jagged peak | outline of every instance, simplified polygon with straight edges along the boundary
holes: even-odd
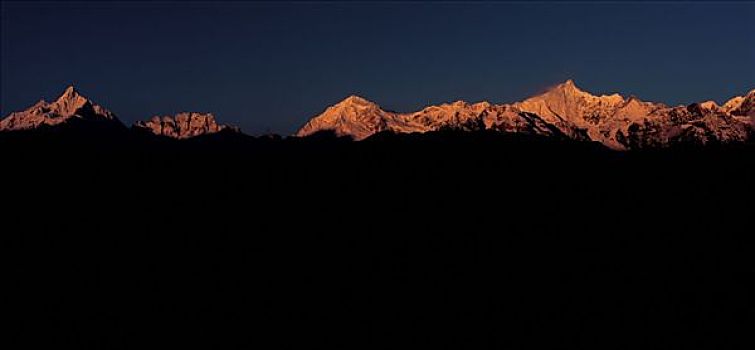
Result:
[[[332,105],[325,110],[331,112],[348,110],[375,109],[381,109],[377,104],[362,97],[355,95],[350,95],[336,104]]]
[[[74,99],[78,97],[82,97],[79,93],[77,89],[72,85],[69,85],[64,91],[58,99],[59,100],[57,101]]]
[[[573,79],[568,79],[565,81],[555,86],[553,89],[558,90],[571,90],[582,91],[575,83]]]
[[[544,93],[535,96],[533,97],[553,95],[554,94],[570,96],[588,95],[593,96],[578,87],[575,83],[573,79],[569,79],[563,82],[546,89]]]
[[[0,130],[15,130],[32,129],[44,125],[58,125],[72,118],[89,119],[103,119],[112,121],[122,126],[120,122],[112,112],[80,95],[76,88],[70,84],[54,102],[50,103],[42,99],[29,108],[23,111],[14,113],[0,122]]]
[[[205,113],[206,112],[195,112],[183,111],[185,112],[180,112],[175,115],[175,117],[183,116],[187,116],[192,117],[190,116],[201,117],[205,117],[213,119],[215,118],[214,114],[209,112]]]
[[[194,119],[202,119],[212,123],[216,123],[216,118],[213,113],[195,112],[182,111],[184,112],[179,112],[173,115],[155,115],[151,117],[148,121],[155,122],[162,122],[169,123],[182,121]],[[143,123],[146,121],[139,121],[135,123]]]
[[[156,115],[147,120],[134,122],[134,128],[145,129],[154,134],[166,136],[181,139],[224,131],[242,132],[239,127],[218,123],[212,113],[194,112],[180,112],[173,115]]]
[[[83,96],[79,94],[78,90],[72,85],[69,85],[65,90],[61,96],[54,102],[54,108],[62,115],[70,115],[74,114],[76,110],[80,108],[90,101]]]
[[[626,100],[623,95],[616,93],[596,95],[590,92],[584,90],[577,86],[573,79],[568,79],[568,80],[551,88],[541,95],[547,95],[554,92],[565,95],[567,97],[580,97],[601,103],[605,103],[611,105],[615,105],[628,102],[633,99],[639,102],[645,102],[634,96],[630,95]]]
[[[350,95],[337,104],[340,105],[351,105],[355,104],[362,105],[376,105],[375,103],[357,95]]]

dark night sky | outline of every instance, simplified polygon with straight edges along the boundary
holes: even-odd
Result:
[[[390,110],[411,111],[428,104],[457,100],[503,102],[516,101],[570,77],[581,87],[595,93],[620,93],[673,104],[712,99],[720,102],[755,88],[755,3],[471,3],[251,3],[245,2],[203,3],[39,3],[31,4],[3,2],[1,23],[0,110],[3,115],[26,108],[41,98],[53,99],[72,82],[82,93],[116,113],[126,124],[158,114],[170,114],[181,111],[214,112],[220,121],[239,125],[246,133],[291,133],[309,118],[350,94],[359,94]]]

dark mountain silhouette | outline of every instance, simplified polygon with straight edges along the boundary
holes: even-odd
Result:
[[[2,201],[0,224],[8,263],[4,279],[8,296],[9,342],[16,348],[129,348],[145,346],[216,348],[391,348],[397,346],[421,348],[739,348],[751,342],[753,293],[752,225],[755,146],[751,141],[731,143],[685,143],[669,148],[640,148],[631,152],[614,152],[599,142],[580,141],[557,128],[545,133],[502,133],[494,129],[440,128],[435,132],[408,133],[383,130],[359,142],[329,129],[304,137],[253,137],[227,129],[180,140],[125,128],[87,130],[78,118],[60,125],[0,134]]]

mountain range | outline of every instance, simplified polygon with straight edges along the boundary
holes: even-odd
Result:
[[[0,122],[0,131],[19,131],[60,126],[77,122],[81,122],[118,129],[126,129],[125,125],[112,112],[81,95],[73,86],[68,86],[59,98],[50,103],[41,100],[31,107],[24,111],[12,113]],[[213,114],[207,113],[184,112],[171,116],[155,116],[148,120],[136,122],[132,127],[134,130],[177,139],[184,139],[200,135],[216,133],[224,130],[240,132],[239,128],[217,123]]]
[[[596,96],[581,89],[570,79],[537,95],[512,104],[471,103],[459,101],[426,107],[417,112],[399,113],[384,110],[377,104],[359,96],[350,96],[311,119],[294,134],[300,138],[321,132],[331,132],[338,136],[346,136],[358,141],[379,133],[422,133],[445,130],[470,131],[488,130],[497,132],[522,134],[600,143],[610,149],[619,150],[666,147],[682,144],[725,144],[743,142],[751,138],[755,127],[755,90],[729,100],[721,106],[711,101],[675,106],[643,101],[633,96],[627,97],[617,94]],[[40,101],[24,111],[12,113],[0,122],[0,131],[16,131],[58,126],[75,121],[126,129],[125,125],[113,113],[79,94],[75,87],[69,86],[55,102]],[[225,131],[240,133],[240,128],[218,123],[211,113],[184,112],[171,116],[155,116],[147,120],[134,123],[131,130],[177,139],[183,139]]]
[[[571,79],[540,94],[516,103],[495,105],[487,102],[469,103],[462,101],[426,107],[419,111],[408,113],[397,113],[384,110],[374,103],[358,96],[350,96],[309,121],[297,132],[296,136],[306,136],[324,130],[329,130],[339,135],[361,140],[377,133],[387,131],[399,133],[422,133],[444,129],[469,130],[493,130],[501,132],[563,137],[578,140],[598,142],[612,149],[621,150],[669,146],[682,143],[693,143],[697,144],[742,142],[750,138],[753,128],[755,89],[744,96],[734,97],[721,106],[712,101],[672,107],[659,103],[643,101],[633,96],[626,98],[618,94],[596,96],[578,88]]]

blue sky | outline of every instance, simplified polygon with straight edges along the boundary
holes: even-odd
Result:
[[[710,99],[720,102],[755,88],[755,3],[718,2],[542,3],[353,3],[314,2],[268,3],[233,2],[39,3],[4,2],[1,6],[0,41],[0,110],[3,116],[29,106],[41,98],[53,99],[73,82],[83,94],[112,110],[125,122],[184,111],[212,112],[223,122],[239,125],[246,133],[292,133],[310,117],[351,94],[358,94],[394,111],[413,111],[425,105],[457,100],[503,102],[516,101],[572,77],[580,87],[595,93],[618,92],[647,100],[678,104]]]

